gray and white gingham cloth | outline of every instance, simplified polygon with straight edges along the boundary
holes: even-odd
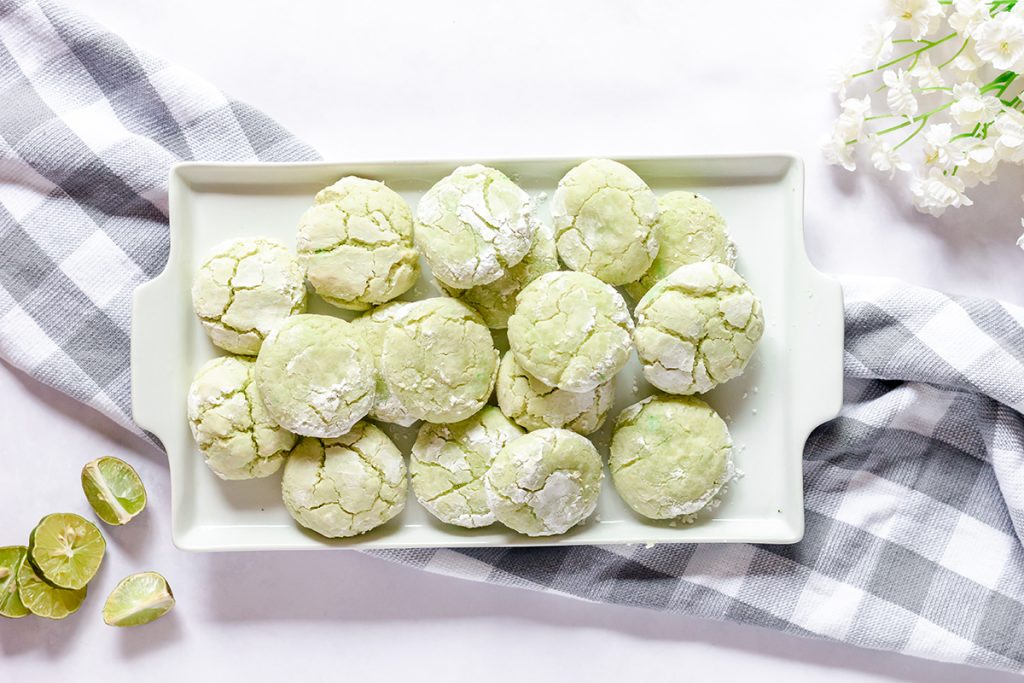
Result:
[[[378,552],[385,558],[437,572],[573,596],[729,620],[936,659],[1021,671],[1024,659],[1024,310],[993,301],[957,298],[884,280],[846,281],[847,317],[845,406],[840,417],[816,430],[805,448],[806,537],[795,546],[687,545]],[[317,155],[260,113],[227,97],[194,75],[133,50],[115,36],[54,3],[0,0],[0,357],[136,430],[129,413],[129,319],[132,289],[161,271],[167,255],[166,180],[169,165],[183,159],[247,161],[315,159]]]

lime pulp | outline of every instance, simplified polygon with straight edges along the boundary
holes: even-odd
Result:
[[[81,473],[81,483],[86,497],[98,517],[104,522],[111,525],[122,525],[128,523],[145,508],[147,500],[146,492],[142,482],[135,470],[127,463],[115,457],[105,456],[91,461],[84,466]]]
[[[28,556],[45,580],[58,588],[76,590],[84,588],[96,573],[104,557],[106,543],[98,528],[92,523],[77,514],[69,513],[54,513],[44,517],[31,533],[28,548]]]

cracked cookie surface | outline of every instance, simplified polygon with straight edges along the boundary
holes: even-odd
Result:
[[[276,241],[260,238],[252,239],[246,238],[223,243],[213,249],[210,255],[195,274],[191,291],[194,310],[214,345],[233,353],[244,355],[256,355],[267,335],[287,317],[304,311],[306,306],[306,289],[303,269],[290,249]]]
[[[614,387],[611,381],[599,385],[595,388],[584,392],[571,392],[548,386],[522,369],[511,352],[505,354],[500,364],[496,387],[497,400],[502,412],[520,426],[530,431],[546,428],[565,428],[583,435],[589,434],[599,429],[604,422],[614,400]]]
[[[640,300],[635,309],[637,321],[634,339],[645,377],[651,384],[666,392],[683,395],[706,392],[717,385],[742,374],[763,333],[764,321],[761,303],[743,279],[730,267],[722,264],[703,262],[680,267],[659,282]]]
[[[452,423],[468,418],[481,409],[490,397],[497,373],[498,357],[490,332],[476,312],[456,299],[445,297],[436,297],[409,303],[403,309],[402,314],[385,333],[381,369],[388,389],[413,416],[434,423]]]
[[[623,297],[613,288],[588,273],[559,271],[540,276],[520,292],[514,314],[509,318],[508,337],[511,350],[520,366],[544,384],[573,392],[590,391],[612,379],[627,361],[631,350],[633,323]]]
[[[731,267],[735,264],[735,247],[728,234],[724,218],[707,198],[695,193],[686,191],[676,191],[665,194],[658,201],[661,214],[654,228],[660,242],[658,252],[649,269],[638,281],[625,285],[624,290],[637,302],[657,282],[666,277],[680,266],[705,261],[722,263]]]
[[[325,300],[338,307],[351,310],[364,310],[391,300],[411,288],[419,275],[418,252],[413,243],[413,223],[411,210],[402,197],[381,182],[349,176],[318,192],[313,205],[301,216],[297,239],[298,257],[313,288]]]
[[[603,472],[601,459],[594,446],[588,439],[574,432],[562,429],[541,429],[515,439],[500,451],[485,477],[485,489],[496,519],[515,531],[531,536],[544,536],[564,533],[591,515],[596,508]]]
[[[735,471],[731,460],[732,442],[726,424],[708,404],[696,397],[654,396],[624,409],[617,418],[610,447],[609,467],[614,485],[622,499],[637,513],[653,519],[669,519],[695,513],[706,506],[733,476]]]
[[[299,524],[326,537],[346,537],[365,533],[387,522],[404,509],[407,487],[406,466],[398,448],[380,429],[367,422],[358,422],[349,432],[338,438],[303,438],[295,448],[285,464],[282,480],[282,499],[288,511]]]
[[[559,264],[553,238],[548,228],[542,226],[537,232],[532,248],[518,264],[507,269],[504,275],[493,282],[466,289],[459,289],[440,285],[447,295],[461,300],[476,310],[482,317],[486,325],[492,329],[507,329],[508,320],[514,311],[518,293],[528,284],[541,275],[558,270]]]
[[[190,429],[208,467],[221,478],[231,480],[267,477],[277,471],[296,441],[296,436],[274,422],[265,408],[254,378],[254,361],[244,358],[227,356],[212,359],[201,367],[190,387],[187,400],[187,410]]]
[[[526,193],[501,172],[478,164],[458,168],[427,191],[420,200],[416,208],[415,241],[428,263],[435,278],[446,286],[464,289],[493,282],[504,276],[509,268],[519,263],[531,248],[537,228],[532,199]]]
[[[360,334],[375,364],[375,377],[376,387],[374,401],[368,416],[377,421],[391,423],[407,427],[418,420],[412,415],[396,396],[390,392],[383,377],[382,368],[384,338],[387,331],[401,315],[403,311],[409,304],[405,302],[391,302],[365,313],[351,322]]]
[[[655,194],[639,176],[623,164],[607,159],[591,159],[571,169],[559,182],[551,202],[551,210],[558,253],[564,263],[572,270],[587,272],[612,285],[621,285],[638,280],[649,268],[658,250],[658,241],[654,226],[660,214]]]
[[[303,314],[290,317],[266,339],[256,361],[255,378],[268,412],[277,423],[297,434],[306,436],[335,437],[345,433],[371,409],[375,396],[375,367],[371,356],[356,329],[348,322],[330,316]]]
[[[412,449],[409,466],[413,490],[420,503],[432,514],[443,522],[469,528],[487,526],[494,522],[494,517],[485,491],[484,476],[499,451],[511,441],[522,435],[523,431],[502,414],[498,408],[487,406],[474,416],[453,424],[422,424]]]

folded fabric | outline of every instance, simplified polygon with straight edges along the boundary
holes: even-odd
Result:
[[[805,450],[806,537],[793,546],[693,545],[378,552],[381,557],[437,572],[603,601],[726,619],[925,657],[1020,671],[1024,660],[1024,311],[990,300],[956,298],[886,280],[844,281],[847,300],[846,399],[841,416],[815,431]],[[168,251],[166,179],[170,164],[185,159],[253,161],[316,159],[316,154],[258,111],[226,97],[198,77],[132,49],[117,37],[55,3],[0,0],[0,274],[0,357],[140,433],[130,419],[129,340],[131,291],[162,269]]]

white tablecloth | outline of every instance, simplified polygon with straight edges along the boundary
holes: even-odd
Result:
[[[192,69],[280,121],[330,159],[609,155],[793,151],[807,160],[807,240],[813,261],[825,271],[888,274],[942,289],[1024,303],[1024,253],[1012,246],[1019,231],[1021,173],[975,197],[978,206],[937,221],[914,213],[904,195],[868,173],[853,175],[824,166],[816,149],[835,112],[826,88],[828,68],[852,54],[875,11],[874,3],[776,2],[640,2],[368,3],[179,0],[145,7],[125,0],[81,0],[75,4],[139,46]],[[151,507],[134,524],[108,532],[109,556],[81,613],[59,624],[30,620],[0,623],[0,672],[14,680],[57,681],[108,670],[112,680],[163,679],[187,663],[194,680],[296,678],[317,673],[346,678],[393,676],[510,681],[549,672],[595,681],[640,680],[670,671],[731,681],[744,675],[787,681],[964,680],[973,671],[750,628],[612,606],[596,605],[434,576],[349,552],[188,556],[170,544],[166,464],[163,455],[84,408],[0,364],[0,440],[7,455],[0,503],[1,543],[19,543],[42,514],[61,509],[83,511],[76,464],[108,452],[135,462],[150,490]],[[122,575],[150,568],[166,574],[180,600],[174,615],[143,629],[115,631],[103,625],[98,613],[104,596]],[[986,671],[986,681],[1018,680]]]

